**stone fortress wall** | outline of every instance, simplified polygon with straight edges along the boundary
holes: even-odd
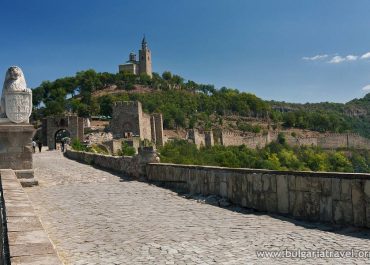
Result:
[[[249,148],[255,149],[256,148],[262,148],[273,141],[277,140],[278,136],[278,132],[270,132],[266,135],[256,134],[243,134],[235,132],[225,131],[214,131],[200,132],[194,128],[186,137],[198,146],[212,146],[211,142],[206,142],[206,135],[212,135],[214,139],[213,144],[220,144],[226,146],[232,146],[245,145]],[[370,149],[370,140],[355,133],[325,133],[312,137],[293,137],[290,133],[282,132],[284,134],[287,144],[291,146],[317,146],[326,149],[348,148],[363,149]]]
[[[253,135],[245,136],[241,134],[236,133],[227,131],[223,131],[219,134],[220,138],[219,142],[223,145],[228,146],[239,145],[243,145],[243,144],[250,148],[254,149],[258,147],[263,147],[272,141],[271,136],[269,135]],[[277,139],[277,135],[273,140]]]
[[[139,101],[127,101],[123,102],[116,102],[113,106],[113,116],[110,125],[114,140],[138,138],[142,141],[146,139],[150,141],[158,147],[163,146],[166,141],[171,140],[164,137],[163,126],[163,119],[162,114],[158,113],[150,114],[143,112],[142,105]],[[264,147],[268,144],[278,139],[279,132],[274,131],[270,131],[266,134],[242,133],[220,130],[201,131],[197,129],[191,129],[187,131],[185,138],[198,146],[212,146],[216,144],[227,146],[234,146],[245,145],[249,148],[255,149]],[[290,132],[286,132],[282,131],[285,137],[287,144],[291,146],[317,146],[326,149],[348,148],[363,149],[370,149],[370,140],[354,133],[346,133],[342,134],[338,133],[318,133],[314,136],[292,136]]]
[[[288,216],[298,219],[336,224],[370,228],[370,174],[314,172],[273,171],[269,170],[225,168],[209,166],[182,165],[147,162],[149,159],[142,159],[140,153],[133,157],[118,157],[68,150],[65,154],[68,158],[105,168],[146,180],[152,183],[193,194],[216,195],[226,198],[235,204],[260,211]]]

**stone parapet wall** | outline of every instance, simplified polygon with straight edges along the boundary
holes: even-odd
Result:
[[[71,159],[100,167],[103,168],[119,172],[122,172],[131,176],[135,175],[138,169],[136,164],[133,161],[133,157],[125,156],[115,156],[98,154],[86,152],[81,152],[70,150],[65,151],[65,156]]]
[[[238,169],[202,166],[193,166],[158,163],[160,164],[147,164],[147,180],[154,182],[184,189],[192,194],[217,195],[227,198],[234,203],[242,206],[272,213],[281,214],[304,220],[325,222],[343,225],[351,225],[361,227],[370,227],[370,174],[329,173],[277,171],[246,169]]]

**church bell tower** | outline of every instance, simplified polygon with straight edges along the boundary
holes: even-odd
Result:
[[[139,50],[139,74],[144,73],[151,77],[152,77],[152,67],[151,56],[151,52],[146,41],[145,34],[142,41],[142,48],[143,49]]]

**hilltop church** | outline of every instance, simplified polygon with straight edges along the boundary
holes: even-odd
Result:
[[[142,42],[142,48],[139,52],[139,59],[137,62],[136,55],[136,54],[132,52],[129,55],[129,59],[125,64],[119,65],[119,72],[129,72],[138,75],[143,73],[148,75],[148,76],[152,77],[152,69],[151,56],[151,52],[146,41],[146,39],[144,35]]]

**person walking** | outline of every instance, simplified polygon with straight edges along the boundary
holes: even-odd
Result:
[[[63,138],[61,141],[61,151],[64,152],[65,148],[65,141]]]
[[[37,152],[35,151],[36,149],[36,145],[37,145],[35,141],[33,139],[32,143],[33,153]]]
[[[39,151],[40,153],[42,149],[42,142],[40,141],[38,141],[38,145]]]

